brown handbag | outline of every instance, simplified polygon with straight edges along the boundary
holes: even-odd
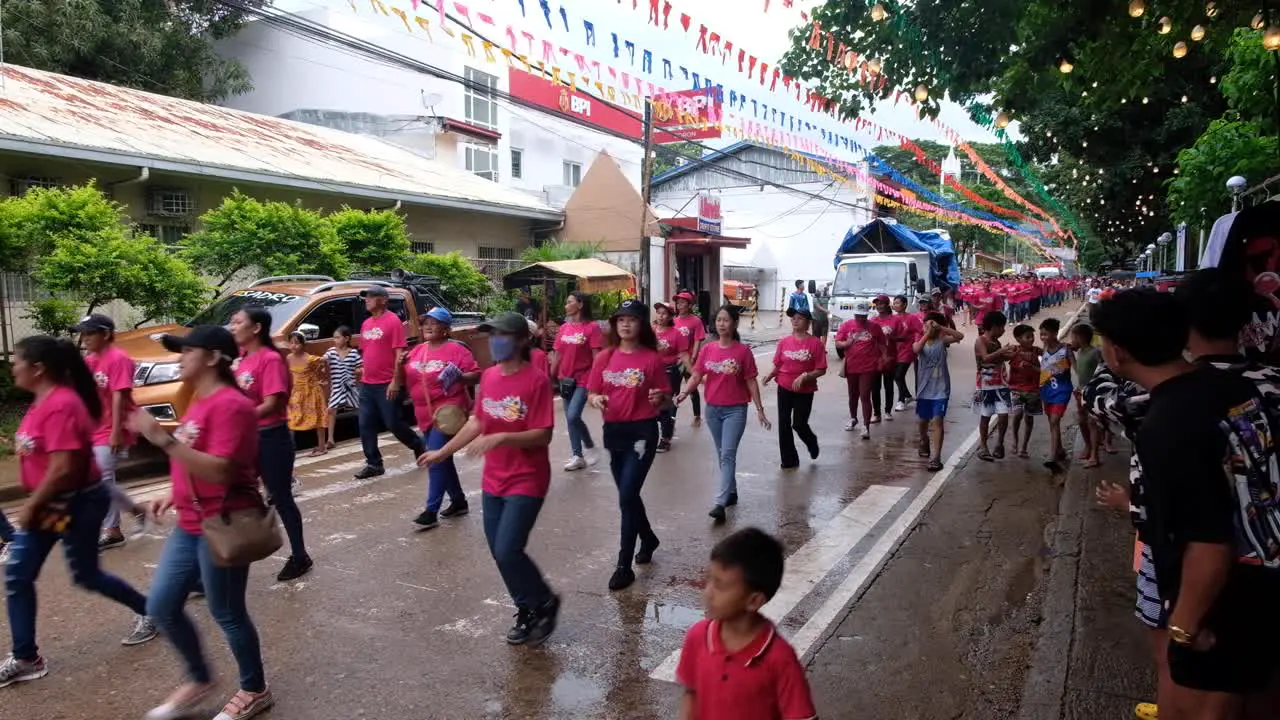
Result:
[[[222,510],[214,515],[206,516],[198,497],[194,483],[189,480],[194,505],[202,518],[201,527],[214,564],[221,567],[241,567],[266,558],[282,547],[283,543],[277,514],[274,508],[265,503],[256,487],[242,486],[238,488],[228,486],[222,497]],[[232,510],[225,510],[226,502],[233,490],[252,494],[258,502],[255,507]]]
[[[446,436],[452,437],[458,433],[466,423],[469,418],[467,412],[462,408],[454,404],[448,404],[437,408],[431,399],[431,389],[424,372],[422,378],[423,389],[426,400],[428,413],[432,418],[432,425]]]

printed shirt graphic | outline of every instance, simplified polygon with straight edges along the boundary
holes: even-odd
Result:
[[[669,365],[678,362],[679,355],[690,350],[692,341],[688,335],[678,327],[673,325],[656,331],[656,335],[658,339],[658,351],[665,364]]]
[[[476,404],[473,414],[480,421],[482,434],[512,433],[535,429],[548,429],[555,426],[552,395],[546,375],[527,365],[512,375],[504,376],[500,367],[493,366],[483,371],[476,395]],[[498,447],[485,454],[482,476],[482,491],[497,496],[520,495],[545,498],[549,487],[551,473],[548,446],[529,448]]]
[[[691,348],[693,342],[699,342],[705,340],[706,336],[706,331],[704,323],[700,317],[692,314],[677,316],[674,321],[675,326],[680,329],[681,333],[689,339]]]
[[[890,315],[888,316],[877,316],[869,318],[871,323],[881,328],[885,336],[886,345],[888,350],[888,360],[881,365],[879,369],[888,370],[896,360],[897,348],[896,336],[900,331],[900,316]]]
[[[132,390],[135,365],[128,355],[114,345],[110,345],[100,353],[90,353],[85,356],[85,361],[94,377],[102,406],[102,415],[94,433],[93,441],[96,446],[107,446],[110,442],[113,419],[112,410],[112,397],[116,392]],[[122,417],[123,442],[125,446],[131,446],[134,442],[133,436],[125,429]],[[134,407],[131,392],[129,401],[125,403],[123,410],[125,418],[131,413]]]
[[[415,414],[419,428],[431,428],[433,409],[448,405],[456,405],[466,410],[471,404],[465,387],[461,381],[455,382],[446,392],[440,381],[440,373],[452,362],[463,374],[475,372],[479,369],[472,352],[464,343],[447,340],[441,347],[432,350],[426,343],[418,344],[410,351],[405,364],[405,381],[414,406]],[[429,387],[430,392],[429,403],[427,393]]]
[[[876,372],[880,370],[882,358],[886,350],[887,343],[883,331],[876,325],[868,320],[860,322],[856,318],[845,321],[838,330],[836,338],[838,342],[853,341],[844,351],[844,360],[847,373],[861,373]]]
[[[89,456],[90,467],[86,477],[80,478],[79,487],[91,485],[99,481],[100,473],[91,456],[92,439],[96,423],[78,395],[70,387],[58,386],[29,408],[20,423],[14,438],[14,449],[19,461],[20,482],[25,490],[32,492],[45,480],[52,452],[82,451]]]
[[[734,342],[728,348],[720,346],[717,340],[705,345],[700,351],[696,367],[703,373],[704,396],[709,405],[725,406],[746,404],[751,401],[747,381],[756,378],[758,373],[754,357],[750,349],[740,342]]]
[[[1071,396],[1073,388],[1070,367],[1070,357],[1071,351],[1068,346],[1063,345],[1052,352],[1045,351],[1041,357],[1041,388],[1043,401],[1048,404],[1065,404]]]
[[[253,507],[260,502],[257,487],[258,436],[254,422],[255,402],[234,388],[225,387],[206,397],[193,400],[174,434],[176,440],[196,450],[218,457],[231,459],[235,465],[235,476],[227,486],[203,480],[190,474],[186,467],[175,460],[171,461],[172,497],[178,517],[178,526],[190,533],[201,534],[201,522],[203,518],[220,513],[225,506],[228,511]],[[192,493],[193,486],[204,513],[203,517],[197,509]]]
[[[619,349],[606,350],[597,357],[590,376],[588,387],[590,393],[606,396],[607,402],[603,415],[604,422],[625,422],[655,419],[659,413],[658,407],[649,402],[649,391],[655,389],[665,393],[670,393],[662,359],[658,353],[647,348],[638,348],[633,352],[624,352]]]
[[[593,361],[593,352],[603,347],[603,337],[599,325],[593,320],[583,322],[567,322],[561,325],[558,331],[553,348],[558,355],[557,377],[572,378],[580,385],[586,385]]]
[[[1008,387],[1004,360],[996,362],[985,361],[978,363],[976,385],[978,390],[1001,389]],[[988,353],[999,349],[999,342],[988,342]]]
[[[379,316],[366,318],[362,323],[358,346],[362,354],[363,370],[362,380],[364,384],[388,384],[394,379],[395,369],[396,351],[407,347],[407,343],[403,323],[397,315],[390,311],[385,311]]]
[[[275,395],[284,395],[275,413],[257,419],[256,427],[270,427],[287,421],[287,407],[291,389],[292,378],[286,362],[274,348],[262,348],[254,352],[241,356],[233,366],[233,372],[242,391],[253,403],[255,407],[261,405],[265,398]]]
[[[773,360],[774,367],[778,372],[776,380],[779,388],[794,392],[793,384],[799,375],[816,370],[827,368],[827,354],[818,337],[808,336],[801,338],[787,336],[778,343]],[[813,393],[817,388],[816,383],[811,383],[797,392]]]

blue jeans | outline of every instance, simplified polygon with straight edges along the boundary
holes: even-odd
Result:
[[[12,638],[12,653],[17,659],[34,660],[39,656],[36,638],[37,599],[35,582],[45,561],[56,543],[61,540],[72,581],[79,587],[98,593],[128,607],[137,615],[146,614],[148,599],[124,581],[100,570],[97,544],[101,527],[111,501],[106,488],[99,485],[74,496],[69,502],[70,523],[63,533],[21,530],[15,533],[10,557],[6,569],[7,609]]]
[[[13,541],[16,532],[14,528],[10,523],[4,513],[0,510],[0,543],[7,543]]]
[[[166,542],[156,569],[146,610],[148,615],[176,649],[184,662],[188,680],[206,684],[212,678],[196,629],[185,610],[185,603],[189,594],[202,586],[210,613],[224,633],[238,666],[240,689],[255,693],[265,691],[266,684],[258,633],[247,611],[246,596],[249,566],[221,567],[215,565],[203,536],[175,528]]]
[[[288,537],[292,557],[300,561],[309,557],[304,543],[302,517],[292,491],[295,451],[292,434],[287,425],[280,425],[259,429],[259,471],[268,494],[268,502],[274,506]]]
[[[532,610],[542,607],[552,599],[553,595],[540,570],[525,551],[529,536],[543,503],[543,498],[517,495],[499,496],[483,493],[482,501],[484,532],[490,549],[504,583],[517,607]]]
[[[651,527],[641,496],[641,490],[655,458],[658,438],[658,426],[651,419],[631,422],[605,423],[603,443],[610,453],[610,468],[618,491],[621,516],[621,536],[618,567],[631,567],[638,537],[644,545],[653,545],[657,539]]]
[[[452,457],[445,461],[431,466],[428,471],[429,481],[426,502],[426,511],[434,513],[439,511],[445,494],[447,493],[453,505],[467,505],[467,500],[461,486],[459,475]],[[433,426],[422,437],[427,450],[432,451],[443,448],[451,438]]]
[[[589,450],[594,448],[594,443],[590,435],[588,427],[582,418],[588,396],[588,392],[586,386],[578,385],[569,400],[564,404],[572,455],[579,457],[583,456],[584,447]]]
[[[361,442],[367,465],[376,468],[383,468],[383,460],[378,444],[379,423],[393,434],[396,439],[414,452],[415,458],[423,452],[420,438],[404,419],[401,411],[402,407],[399,397],[389,400],[386,396],[388,384],[360,384],[359,399],[358,420]]]
[[[707,424],[716,447],[720,471],[720,484],[715,504],[723,506],[727,503],[729,496],[737,493],[736,476],[736,457],[740,441],[745,431],[747,416],[747,405],[720,406],[708,404],[706,415]]]

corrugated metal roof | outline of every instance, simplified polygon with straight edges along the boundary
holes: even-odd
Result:
[[[3,66],[4,85],[0,95],[0,148],[224,178],[230,180],[297,187],[320,191],[540,219],[561,219],[563,214],[520,192],[370,137],[214,106],[12,65]]]

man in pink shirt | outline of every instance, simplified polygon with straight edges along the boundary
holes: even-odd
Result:
[[[405,421],[401,412],[401,381],[407,345],[403,322],[396,314],[387,310],[389,296],[386,286],[374,285],[361,292],[369,316],[362,323],[358,346],[362,356],[363,369],[358,418],[362,446],[367,465],[354,475],[357,480],[371,478],[385,474],[382,456],[378,446],[379,421],[403,444],[411,450],[415,458],[426,452],[422,440]]]

